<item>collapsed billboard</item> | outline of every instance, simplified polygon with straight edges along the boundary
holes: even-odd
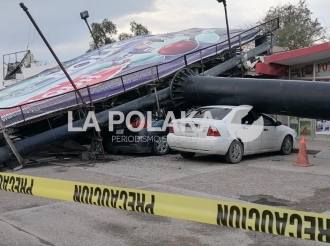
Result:
[[[228,49],[226,29],[207,29],[196,28],[177,32],[159,35],[150,35],[140,36],[110,44],[66,62],[64,66],[87,103],[89,102],[91,97],[93,101],[98,101],[124,92],[150,82],[155,78],[162,78],[184,67],[197,61],[214,55]],[[81,103],[69,82],[59,67],[57,66],[4,89],[0,91],[0,116],[7,126],[14,125],[21,122],[37,118],[58,111],[74,107]],[[259,27],[247,31],[240,29],[231,30],[231,42],[233,46],[253,40],[260,32]],[[87,87],[89,87],[90,95],[88,91]]]

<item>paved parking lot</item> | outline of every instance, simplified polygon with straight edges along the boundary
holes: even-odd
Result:
[[[78,163],[63,163],[59,165],[53,165],[30,167],[16,172],[20,174],[93,183],[149,190],[231,201],[248,202],[314,212],[324,213],[330,211],[330,168],[329,159],[322,159],[309,156],[310,160],[316,166],[308,168],[293,167],[292,164],[296,158],[296,153],[289,156],[278,156],[271,154],[245,157],[240,164],[232,165],[226,164],[223,159],[215,156],[198,156],[192,160],[186,160],[175,153],[164,157],[144,156],[110,156],[108,162],[95,163],[95,165]],[[33,245],[65,246],[86,245],[178,245],[182,246],[189,245],[293,245],[324,245],[324,244],[303,240],[205,224],[125,211],[81,204],[59,201],[0,191],[0,245],[22,245],[26,246]]]

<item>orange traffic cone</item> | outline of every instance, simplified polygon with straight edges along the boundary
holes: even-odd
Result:
[[[295,165],[293,166],[308,167],[313,166],[313,165],[309,163],[307,152],[306,145],[306,141],[305,137],[302,137],[301,139],[301,143],[298,154],[296,163],[292,165]]]

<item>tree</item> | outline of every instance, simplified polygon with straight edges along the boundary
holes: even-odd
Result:
[[[91,24],[92,30],[93,35],[98,46],[98,47],[115,42],[117,41],[113,38],[113,35],[116,35],[118,31],[116,25],[111,21],[107,19],[105,19],[100,23],[93,23]],[[95,45],[94,41],[90,43],[90,47],[89,51],[96,49],[96,45]]]
[[[279,5],[275,7],[271,7],[264,17],[261,22],[266,22],[278,17],[280,18],[280,29],[274,32],[275,39],[278,41],[277,45],[282,47],[288,50],[296,49],[306,47],[313,45],[315,42],[325,38],[325,29],[318,20],[311,17],[312,13],[309,9],[306,3],[306,0],[299,0],[299,4],[295,5],[288,3],[284,5]]]
[[[134,36],[137,36],[150,34],[152,33],[148,30],[149,29],[141,24],[137,23],[134,21],[133,21],[130,23],[131,27],[130,29]]]
[[[117,34],[117,28],[115,24],[111,21],[107,19],[105,19],[100,23],[93,23],[91,24],[92,28],[92,32],[94,36],[95,40],[98,45],[98,47],[115,42],[116,42],[115,38],[113,36]],[[135,22],[136,21],[132,21],[131,23],[130,21],[130,29],[132,33],[131,34],[127,33],[123,33],[119,34],[118,38],[120,41],[123,40],[131,38],[134,36],[144,35],[149,34],[151,34],[151,30],[150,32],[147,27]],[[87,52],[91,51],[97,48],[93,40],[91,43],[90,41],[90,48]]]
[[[119,41],[131,38],[132,36],[133,38],[133,35],[128,33],[121,33],[121,35],[120,33],[118,37]]]
[[[151,30],[150,32],[147,27],[142,25],[143,24],[136,23],[135,21],[131,21],[133,22],[130,22],[130,26],[131,34],[127,33],[121,33],[118,37],[119,40],[123,40],[131,38],[134,36],[137,36],[151,34]]]

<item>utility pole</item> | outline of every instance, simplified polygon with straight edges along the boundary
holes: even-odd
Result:
[[[228,39],[229,49],[231,49],[231,43],[229,29],[229,25],[227,11],[227,5],[226,0],[216,0],[220,3],[223,3],[225,12],[226,23],[227,29],[227,33]]]
[[[93,34],[89,24],[87,20],[87,19],[89,16],[89,14],[87,10],[85,11],[84,11],[80,13],[81,19],[85,20],[87,26],[94,41],[94,43],[98,50],[99,50],[99,48],[94,35]]]

